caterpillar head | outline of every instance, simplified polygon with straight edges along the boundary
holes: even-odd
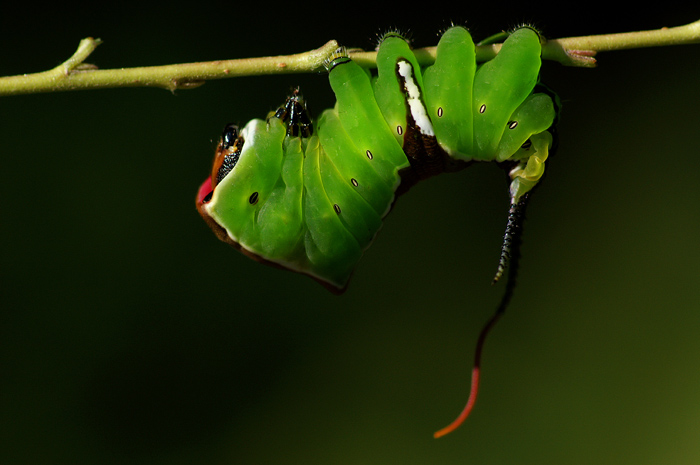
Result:
[[[238,126],[233,124],[227,124],[224,129],[216,149],[211,174],[200,187],[197,195],[196,202],[197,207],[202,215],[201,207],[210,200],[216,185],[220,183],[231,171],[236,165],[240,157],[243,148],[244,140],[240,134]]]

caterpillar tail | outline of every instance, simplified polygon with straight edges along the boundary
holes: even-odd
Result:
[[[529,195],[525,193],[517,203],[511,204],[501,258],[499,265],[499,270],[494,281],[495,283],[507,269],[507,276],[506,289],[496,310],[483,327],[477,340],[472,371],[470,391],[466,405],[456,419],[447,426],[434,433],[434,438],[442,437],[456,430],[468,417],[475,406],[479,390],[481,375],[481,357],[486,338],[495,325],[504,313],[512,298],[516,284],[520,254],[522,227],[527,202]]]

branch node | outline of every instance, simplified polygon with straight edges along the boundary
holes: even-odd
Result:
[[[594,50],[584,50],[568,49],[558,38],[545,43],[542,48],[542,58],[557,61],[564,66],[591,67],[596,67],[596,61],[594,57],[598,53]]]
[[[53,71],[64,76],[72,74],[74,70],[85,71],[86,67],[82,65],[84,61],[102,42],[101,39],[96,39],[89,37],[81,40],[75,53],[68,59],[60,65],[56,67]],[[96,66],[94,65],[87,65],[87,67]]]

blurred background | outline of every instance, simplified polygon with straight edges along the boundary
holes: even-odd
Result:
[[[365,254],[345,295],[335,297],[307,277],[257,264],[217,240],[195,211],[194,196],[209,170],[215,144],[224,125],[263,116],[280,104],[293,86],[300,85],[314,115],[335,102],[324,74],[252,77],[209,82],[198,89],[171,93],[158,89],[116,89],[7,97],[0,100],[0,238],[0,463],[15,464],[356,464],[699,463],[700,457],[700,226],[698,108],[700,104],[700,45],[601,53],[597,69],[577,69],[546,62],[541,77],[563,100],[559,148],[528,210],[519,285],[507,315],[490,335],[484,353],[481,397],[471,418],[457,432],[435,441],[431,434],[454,419],[466,402],[475,338],[502,295],[503,285],[489,286],[496,267],[508,203],[502,171],[488,163],[425,182],[400,199],[373,246]],[[414,10],[402,5],[381,14],[368,4],[289,3],[278,7],[254,2],[127,7],[39,8],[29,3],[0,13],[0,75],[43,72],[70,57],[82,37],[97,36],[105,41],[88,60],[104,69],[295,53],[315,48],[333,38],[350,47],[374,48],[375,35],[391,27],[411,31],[416,47],[436,44],[438,31],[452,21],[467,24],[477,40],[524,22],[536,25],[549,38],[650,29],[685,24],[700,18],[700,7],[609,15],[610,5],[576,10],[498,2]]]

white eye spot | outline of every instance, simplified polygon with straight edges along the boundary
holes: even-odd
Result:
[[[482,104],[479,110],[479,112],[483,114],[484,113],[486,109],[486,105],[484,104]]]
[[[437,111],[437,115],[438,117],[442,117],[443,115],[443,108],[441,107],[439,107]]]
[[[372,160],[373,158],[373,156],[370,150],[368,150],[367,149],[366,154],[369,160]]]
[[[403,130],[402,126],[398,125],[400,126],[397,126],[396,130],[398,135],[402,135],[403,134]]]
[[[355,178],[351,178],[351,183],[354,187],[358,187],[358,182]]]
[[[340,215],[341,211],[341,210],[338,204],[334,204],[334,207],[333,207],[336,213],[336,214]]]
[[[517,127],[518,123],[517,121],[512,121],[508,123],[508,128],[511,129],[515,129]]]

